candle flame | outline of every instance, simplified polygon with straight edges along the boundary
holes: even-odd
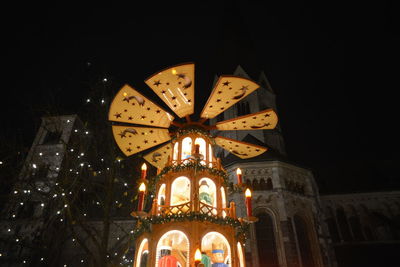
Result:
[[[143,163],[142,167],[141,165],[141,170],[147,170],[147,166],[146,163]]]
[[[245,192],[245,196],[247,197],[251,197],[251,192],[249,188],[247,188]]]
[[[201,261],[201,253],[199,249],[197,249],[195,253],[195,261]]]
[[[242,172],[240,168],[237,168],[237,172],[236,170],[237,175],[241,175],[242,173]]]
[[[139,188],[139,191],[143,192],[146,191],[146,185],[143,183],[142,182]]]

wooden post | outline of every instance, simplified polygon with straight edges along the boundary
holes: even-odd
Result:
[[[153,199],[152,211],[152,215],[157,215],[158,211],[156,210],[158,209],[157,204],[157,199]]]
[[[230,216],[234,219],[236,219],[236,209],[235,204],[232,200],[230,203]]]

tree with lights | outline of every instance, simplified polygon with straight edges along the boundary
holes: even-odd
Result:
[[[124,159],[119,149],[115,146],[107,117],[109,98],[114,86],[106,79],[102,78],[92,86],[88,97],[83,101],[84,105],[75,120],[65,119],[61,116],[53,116],[46,119],[55,121],[44,125],[56,125],[55,129],[45,129],[50,143],[38,145],[27,157],[19,175],[14,175],[14,185],[8,197],[6,208],[2,211],[0,247],[0,263],[11,266],[108,266],[116,264],[129,265],[132,257],[132,230],[135,223],[130,213],[137,201],[133,192],[138,188],[135,181],[140,172],[140,164],[143,160],[139,157]],[[67,140],[61,136],[64,128],[72,123],[71,134]],[[2,171],[8,162],[2,158]],[[52,151],[51,147],[59,147]]]

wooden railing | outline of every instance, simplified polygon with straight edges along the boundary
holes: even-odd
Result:
[[[151,213],[153,215],[163,216],[173,214],[187,214],[192,211],[197,212],[211,216],[229,217],[236,218],[236,210],[235,203],[231,202],[229,207],[225,208],[217,208],[200,201],[192,201],[188,202],[178,205],[169,206],[165,205],[158,205],[156,199],[154,199],[152,208]],[[197,202],[197,205],[193,204]]]

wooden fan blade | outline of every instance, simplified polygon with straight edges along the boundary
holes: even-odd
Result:
[[[163,169],[167,163],[168,159],[168,156],[172,155],[172,147],[171,143],[169,143],[151,152],[144,156],[144,157],[148,162],[154,166],[159,169]]]
[[[201,118],[213,118],[247,96],[254,91],[259,88],[259,85],[253,81],[246,78],[236,76],[232,76],[224,75],[225,76],[220,76],[208,100],[201,113]]]
[[[169,133],[168,129],[164,129],[143,127],[114,126],[112,126],[112,129],[115,141],[123,153],[127,156],[134,154],[152,147],[170,140],[171,139]]]
[[[109,120],[113,121],[129,123],[136,124],[140,124],[159,127],[168,128],[173,120],[174,117],[144,96],[134,89],[128,85],[124,85],[121,89],[117,94],[111,104],[108,116]]]
[[[278,122],[278,118],[276,112],[271,109],[267,109],[262,111],[255,113],[242,116],[236,118],[223,121],[217,123],[215,127],[219,130],[253,130],[274,129]]]
[[[171,109],[173,111],[181,118],[194,113],[194,70],[195,66],[192,62],[187,64],[180,64],[160,71],[146,79],[145,82]]]
[[[215,139],[216,144],[224,149],[229,151],[231,153],[243,159],[251,158],[259,155],[267,151],[267,148],[260,146],[240,141],[224,137],[218,136]]]

